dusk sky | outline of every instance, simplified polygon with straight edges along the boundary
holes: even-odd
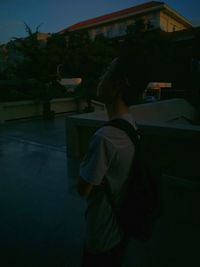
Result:
[[[32,31],[35,31],[38,25],[42,24],[39,30],[40,32],[55,33],[75,23],[88,19],[103,15],[143,3],[149,1],[141,0],[0,0],[0,44],[10,41],[12,37],[22,37],[27,36],[24,26],[24,22],[30,27]],[[195,25],[200,25],[200,0],[168,0],[163,1],[189,20]]]

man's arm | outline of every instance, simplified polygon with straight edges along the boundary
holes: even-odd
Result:
[[[81,177],[79,179],[78,188],[78,192],[81,197],[88,197],[91,192],[93,188],[93,185],[87,182]]]
[[[89,148],[80,166],[80,177],[77,190],[78,190],[79,195],[83,197],[88,197],[93,189],[94,186],[100,186],[102,185],[102,181],[105,174],[106,173],[111,161],[115,154],[115,149],[113,146],[107,139],[100,135],[95,135],[92,140],[89,146]],[[86,178],[87,177],[86,181],[84,178]]]

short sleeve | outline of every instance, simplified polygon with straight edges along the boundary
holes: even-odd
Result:
[[[115,148],[113,144],[107,139],[103,136],[96,134],[93,137],[88,150],[81,164],[80,169],[80,176],[89,183],[93,184],[94,185],[99,185],[101,182],[106,173],[115,154]]]

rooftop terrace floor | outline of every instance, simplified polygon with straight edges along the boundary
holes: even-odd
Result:
[[[40,119],[13,121],[0,125],[0,242],[0,266],[5,267],[11,266],[42,267],[48,266],[61,267],[79,267],[80,265],[84,236],[84,213],[85,205],[84,201],[68,193],[68,188],[67,165],[65,139],[65,116],[57,116],[53,121],[44,121]],[[182,249],[178,250],[167,259],[169,243],[156,242],[164,236],[158,234],[153,241],[155,245],[149,244],[142,244],[132,240],[129,245],[124,267],[148,266],[161,267],[160,263],[162,258],[162,267],[185,266],[189,266],[191,251],[186,254]],[[158,257],[151,256],[157,254],[161,255]],[[142,257],[143,265],[139,264]],[[187,258],[180,260],[183,255]],[[163,240],[168,240],[166,235]],[[176,243],[174,243],[174,248],[177,248]],[[169,245],[173,245],[172,241]],[[178,258],[174,258],[176,254]]]
[[[66,164],[65,141],[65,121],[64,117],[57,117],[52,121],[45,121],[38,119],[26,121],[21,121],[9,122],[0,126],[0,219],[0,241],[1,251],[7,260],[5,262],[0,256],[0,266],[70,266],[79,266],[79,260],[81,256],[81,249],[83,240],[84,226],[83,217],[84,203],[79,199],[67,194],[67,179]]]

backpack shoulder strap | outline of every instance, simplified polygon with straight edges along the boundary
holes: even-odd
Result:
[[[139,132],[135,129],[133,125],[126,120],[118,118],[116,119],[110,120],[110,121],[103,125],[103,127],[106,126],[112,126],[120,129],[124,131],[136,147],[139,144],[140,138]]]
[[[123,119],[117,118],[118,119],[113,119],[102,125],[102,127],[108,126],[112,126],[116,128],[120,129],[125,132],[134,145],[136,149],[137,152],[138,150],[140,138],[140,136],[139,134],[132,124],[128,122],[129,121]],[[105,192],[116,218],[118,217],[117,214],[117,209],[113,200],[113,196],[112,196],[110,183],[106,177],[104,177],[105,185]]]

